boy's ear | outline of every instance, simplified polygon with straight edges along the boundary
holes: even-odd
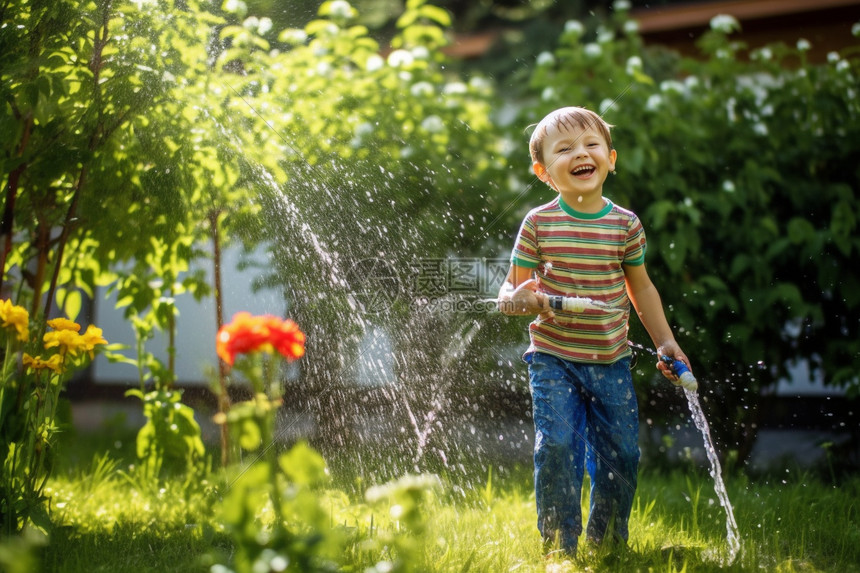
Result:
[[[615,169],[617,158],[617,153],[615,149],[611,147],[609,154],[609,156],[611,171],[614,171]]]
[[[533,170],[536,176],[542,181],[546,183],[549,182],[550,177],[546,169],[542,163],[535,161],[533,164]]]

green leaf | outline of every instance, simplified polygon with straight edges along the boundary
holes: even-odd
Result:
[[[777,223],[772,216],[766,216],[761,218],[760,222],[760,226],[763,230],[767,231],[769,237],[779,237],[779,228]]]
[[[800,314],[804,304],[803,297],[798,286],[793,283],[785,282],[779,282],[771,289],[769,293],[770,304],[779,304],[787,308],[794,310],[796,314]]]
[[[418,16],[417,12],[408,10],[401,15],[398,19],[396,23],[397,28],[404,29],[408,27],[413,25],[417,20]]]
[[[321,455],[304,442],[299,442],[289,451],[279,456],[279,464],[282,470],[292,482],[301,485],[312,486],[319,485],[328,480],[329,476],[325,462]]]
[[[64,313],[70,320],[75,321],[80,313],[82,306],[82,296],[80,291],[76,289],[63,292],[58,288],[57,295],[58,299],[62,300]]]
[[[632,149],[624,153],[622,164],[624,170],[637,175],[641,174],[645,161],[645,151],[640,147],[635,147]]]
[[[138,397],[142,402],[145,398],[144,399],[144,394],[141,390],[137,389],[130,389],[126,391],[124,395],[127,397]]]
[[[446,27],[451,25],[451,18],[448,12],[441,8],[430,4],[426,4],[417,9],[420,16],[433,21],[441,26]]]
[[[246,418],[241,421],[239,432],[239,443],[241,447],[248,451],[255,451],[261,447],[262,437],[259,422],[255,419],[250,419]]]
[[[728,291],[728,285],[722,279],[715,275],[704,275],[699,277],[699,282],[706,286],[709,292],[724,292]]]
[[[310,36],[316,36],[326,31],[333,25],[331,21],[325,20],[314,20],[305,25],[305,32]]]
[[[830,229],[833,234],[838,237],[850,237],[857,225],[857,216],[855,212],[856,201],[843,199],[834,204],[831,217]]]
[[[809,221],[804,218],[798,217],[794,217],[789,222],[787,226],[787,232],[789,240],[794,244],[797,245],[810,241],[815,236],[815,228]]]
[[[648,210],[650,227],[658,229],[662,229],[666,227],[666,223],[670,216],[676,212],[678,206],[674,202],[666,200],[658,200],[651,204]]]
[[[654,85],[654,80],[650,76],[637,69],[633,69],[633,79],[642,84],[650,85]]]
[[[149,420],[141,429],[138,434],[136,440],[136,451],[138,458],[143,459],[147,458],[150,451],[156,441],[156,430],[154,424]]]

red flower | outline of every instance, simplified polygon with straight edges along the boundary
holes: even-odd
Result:
[[[285,320],[272,315],[254,316],[247,312],[239,312],[233,318],[232,322],[224,325],[218,332],[216,340],[216,349],[218,356],[228,364],[233,366],[237,354],[244,354],[259,351],[271,352],[276,351],[289,360],[299,359],[304,353],[305,336],[293,320]]]

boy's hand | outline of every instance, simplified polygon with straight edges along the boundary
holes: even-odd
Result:
[[[549,305],[549,298],[543,293],[538,291],[538,283],[533,279],[529,279],[520,284],[511,294],[510,297],[499,301],[499,307],[505,314],[512,315],[534,315],[539,314],[542,320],[547,320],[555,316]]]
[[[689,360],[674,340],[662,344],[657,349],[658,357],[663,356],[667,356],[683,362],[692,370]],[[670,365],[658,359],[657,367],[664,376],[676,385],[680,383],[678,376],[673,371]]]

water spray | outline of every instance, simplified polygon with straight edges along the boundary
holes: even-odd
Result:
[[[714,481],[714,490],[726,514],[727,552],[724,556],[717,556],[723,565],[732,565],[741,549],[741,542],[740,533],[734,516],[733,507],[728,496],[728,492],[722,476],[722,470],[708,423],[697,394],[698,383],[695,377],[685,363],[668,356],[659,356],[659,360],[667,364],[679,379],[679,384],[683,389],[690,411],[692,420],[702,436],[706,455],[711,467],[710,474]],[[643,351],[656,355],[655,351],[628,340],[628,345],[636,350]]]

